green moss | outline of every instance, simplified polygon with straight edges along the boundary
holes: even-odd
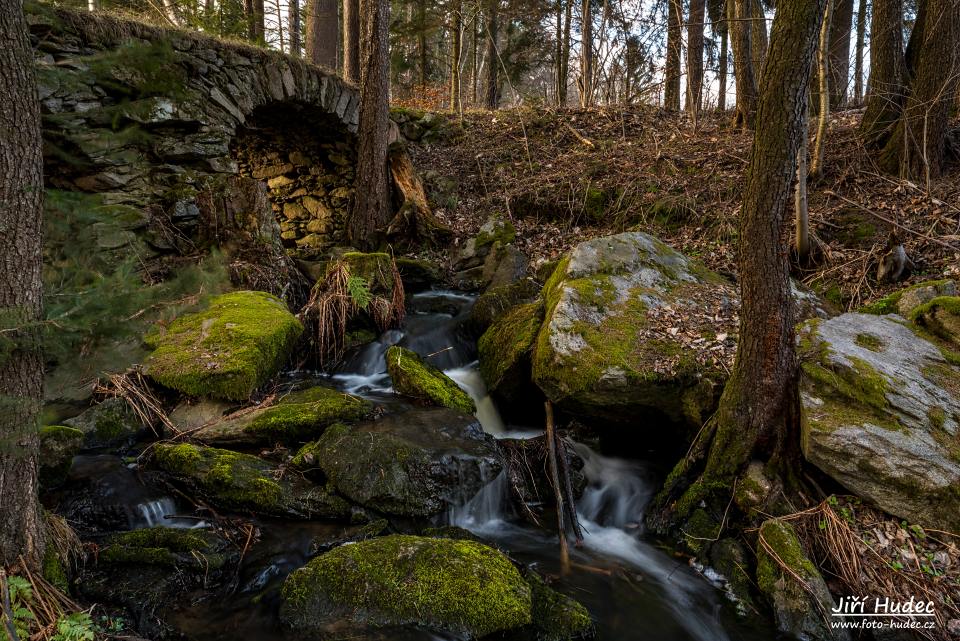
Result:
[[[835,363],[828,358],[828,348],[824,342],[820,342],[819,346],[822,351],[817,358],[811,358],[808,352],[801,365],[804,374],[821,386],[820,392],[830,392],[845,399],[854,401],[869,410],[873,410],[879,417],[883,417],[889,405],[887,394],[889,385],[886,379],[864,360],[856,357],[849,357],[850,366]]]
[[[401,394],[432,403],[436,405],[456,409],[471,414],[476,411],[474,400],[451,379],[436,368],[422,360],[415,352],[398,346],[393,346],[386,352],[387,368],[393,382],[394,389]]]
[[[946,419],[946,412],[941,406],[933,406],[927,409],[927,417],[933,430],[942,430],[944,427]]]
[[[873,302],[861,307],[858,311],[862,313],[867,313],[881,315],[889,314],[898,312],[898,304],[905,293],[914,290],[922,288],[930,287],[938,289],[952,282],[945,279],[921,282],[893,292]]]
[[[656,200],[649,208],[648,213],[653,221],[669,230],[676,230],[687,224],[692,216],[696,211],[696,202],[683,195],[673,195]]]
[[[804,578],[819,575],[817,569],[807,556],[792,525],[779,519],[771,519],[764,522],[760,530],[760,536],[776,557],[772,557],[765,547],[760,547],[758,552],[757,583],[763,593],[769,594],[775,591],[776,583],[787,575],[780,565],[785,566],[798,576]]]
[[[149,41],[144,41],[132,39],[115,49],[103,51],[81,59],[87,63],[98,84],[111,90],[126,93],[132,97],[162,96],[177,99],[183,99],[186,93],[187,75],[184,56],[174,49],[170,41],[161,39]]]
[[[84,434],[81,430],[71,427],[60,425],[50,425],[42,427],[39,431],[39,436],[42,441],[46,440],[57,441],[72,441],[83,438]]]
[[[510,373],[519,373],[515,368],[527,358],[536,339],[543,321],[543,302],[537,302],[516,306],[498,320],[482,335],[477,344],[479,355],[481,375],[490,389],[497,389]],[[519,385],[522,381],[517,380],[512,382]]]
[[[346,252],[340,256],[340,261],[346,265],[351,276],[362,278],[366,281],[371,292],[377,295],[381,295],[392,292],[394,284],[393,277],[393,259],[389,254],[381,252],[370,253],[354,252]]]
[[[82,430],[71,427],[56,425],[43,426],[39,431],[40,446],[39,469],[39,479],[42,486],[48,488],[60,485],[65,481],[72,465],[73,458],[83,445],[85,436]]]
[[[687,546],[694,554],[698,554],[719,536],[721,525],[702,508],[697,508],[690,515],[683,528],[684,541]]]
[[[476,638],[526,625],[531,622],[531,589],[507,558],[494,549],[472,541],[427,538],[403,535],[391,535],[339,547],[318,557],[289,576],[283,587],[281,617],[297,628],[316,629],[333,620],[347,619],[375,626],[399,626],[413,624]]]
[[[860,333],[855,338],[855,343],[860,346],[875,352],[881,352],[886,346],[880,338],[872,334]]]
[[[518,304],[531,301],[539,294],[540,288],[534,280],[529,278],[523,278],[514,282],[489,289],[479,297],[471,310],[470,320],[471,328],[478,333],[482,333],[493,323]]]
[[[493,224],[485,224],[474,240],[476,249],[499,242],[502,245],[507,245],[512,243],[516,237],[516,231],[515,227],[511,221],[498,218],[493,221]]]
[[[275,513],[280,511],[283,498],[283,489],[277,481],[269,475],[270,466],[256,457],[227,450],[184,444],[158,444],[153,450],[153,462],[162,470],[188,480],[203,494],[223,507],[237,509],[248,509],[266,513]]]
[[[43,578],[49,583],[65,594],[69,593],[70,582],[63,562],[57,552],[55,546],[48,542],[43,556],[41,570]]]
[[[954,296],[941,296],[933,299],[928,302],[917,307],[910,312],[909,317],[911,321],[933,333],[939,338],[953,345],[960,344],[960,297]]]
[[[602,222],[610,199],[607,193],[603,190],[596,187],[588,187],[584,195],[584,200],[583,207],[584,213],[588,219],[593,222]]]
[[[582,604],[552,589],[535,572],[527,572],[525,576],[531,588],[532,606],[532,626],[536,631],[537,641],[564,641],[593,637],[593,622],[589,612]]]
[[[361,419],[369,413],[371,406],[367,401],[326,387],[316,386],[303,391],[290,393],[277,404],[258,413],[244,428],[244,432],[268,440],[293,441],[314,437],[325,427],[337,421],[353,421]]]
[[[156,349],[146,360],[148,374],[162,385],[193,396],[206,396],[231,400],[245,400],[258,387],[266,382],[280,369],[303,330],[302,326],[278,298],[263,292],[240,291],[216,297],[205,311],[180,317],[165,331],[148,337],[148,342]]]
[[[117,534],[110,537],[100,551],[98,557],[101,562],[110,563],[123,563],[180,567],[186,565],[196,565],[208,569],[216,569],[224,565],[224,556],[210,553],[213,547],[213,539],[205,533],[197,531],[163,527],[152,527]]]

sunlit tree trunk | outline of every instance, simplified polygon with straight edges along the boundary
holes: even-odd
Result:
[[[728,0],[729,20],[729,30],[731,34],[736,85],[736,111],[734,117],[734,126],[753,129],[757,98],[757,87],[752,50],[752,38],[750,22],[752,0]]]
[[[360,77],[360,18],[359,11],[360,7],[359,0],[343,0],[343,60],[344,78],[350,82],[359,83]]]
[[[767,26],[765,14],[760,0],[750,0],[751,22],[750,21],[751,35],[751,51],[755,78],[759,78],[762,72],[763,66],[767,52],[768,44],[768,39]]]
[[[838,110],[846,107],[849,85],[849,76],[850,40],[853,16],[853,0],[833,0],[833,5],[831,20],[829,51],[830,88],[830,105],[832,110]]]
[[[17,565],[21,556],[30,570],[38,571],[44,549],[43,521],[38,496],[38,431],[43,392],[43,366],[40,325],[42,314],[42,213],[43,183],[39,103],[35,82],[34,59],[20,0],[6,0],[0,3],[0,80],[0,184],[0,329],[3,333],[0,337],[0,567]]]
[[[581,61],[581,73],[579,83],[580,87],[580,103],[582,108],[586,108],[592,105],[593,97],[593,78],[594,74],[593,61],[593,29],[591,5],[592,0],[582,0],[582,6],[581,16],[582,24]]]
[[[695,115],[701,109],[702,99],[703,71],[704,37],[705,7],[705,0],[690,0],[687,30],[687,67],[688,71],[687,94],[687,111]]]
[[[825,142],[830,112],[831,101],[829,63],[829,41],[833,8],[835,0],[828,0],[821,28],[817,52],[817,69],[819,85],[818,92],[819,105],[818,110],[818,118],[815,142],[810,169],[810,178],[819,178],[822,173],[825,149]]]
[[[720,26],[720,36],[721,38],[718,62],[719,69],[718,74],[718,99],[717,108],[719,112],[726,111],[727,78],[728,74],[728,48],[729,32],[726,21]]]

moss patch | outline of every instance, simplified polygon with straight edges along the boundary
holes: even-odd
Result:
[[[456,409],[472,415],[476,410],[474,400],[451,379],[438,369],[425,362],[413,351],[395,345],[386,352],[387,368],[393,382],[394,389],[401,394],[440,406]]]
[[[203,532],[163,527],[154,527],[116,534],[110,537],[100,551],[98,557],[101,562],[110,563],[128,563],[177,567],[194,565],[211,569],[221,568],[225,561],[222,555],[209,553],[215,545],[213,537]]]
[[[279,299],[264,292],[240,291],[216,297],[207,310],[179,318],[164,332],[148,336],[148,342],[156,349],[146,360],[148,374],[162,385],[193,396],[205,396],[229,400],[244,400],[274,375],[286,361],[304,328]]]
[[[338,421],[356,421],[367,415],[371,408],[370,402],[326,387],[316,386],[303,391],[294,392],[286,396],[277,404],[257,413],[253,419],[243,428],[244,432],[264,441],[294,441],[317,437],[326,426]]]
[[[48,488],[59,485],[65,481],[71,467],[73,458],[83,445],[84,439],[84,433],[80,430],[72,427],[57,425],[51,425],[42,427],[39,432],[40,446],[39,469],[39,478],[41,485]]]
[[[427,538],[403,535],[391,535],[337,548],[318,557],[289,576],[283,587],[281,617],[297,629],[317,629],[342,618],[374,626],[399,626],[413,624],[475,638],[523,626],[531,623],[531,589],[510,561],[498,551],[473,541]]]
[[[872,334],[860,333],[855,337],[855,343],[859,346],[875,352],[881,352],[886,347],[883,341],[878,337]]]
[[[589,612],[582,604],[552,589],[535,572],[527,572],[526,577],[531,589],[532,599],[532,626],[536,631],[537,641],[565,641],[589,638],[593,636],[593,622]]]
[[[524,381],[518,379],[529,369],[529,355],[539,332],[543,321],[544,305],[540,300],[534,303],[519,305],[509,311],[492,325],[480,338],[477,345],[479,354],[480,370],[485,382],[491,390],[495,390],[509,380],[512,384],[521,385]]]

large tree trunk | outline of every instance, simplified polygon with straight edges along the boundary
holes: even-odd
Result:
[[[903,112],[879,157],[879,165],[887,171],[909,179],[922,179],[929,184],[930,179],[940,176],[946,164],[950,113],[957,89],[960,70],[960,54],[957,43],[960,38],[960,0],[927,0],[922,6],[915,29],[922,29],[916,36],[916,42],[912,34],[907,57],[916,61],[910,69],[913,78]]]
[[[852,28],[853,10],[853,0],[833,0],[833,5],[830,30],[829,56],[830,86],[830,101],[832,109],[839,110],[846,106],[849,87],[849,77],[850,37]]]
[[[717,108],[720,113],[726,110],[728,59],[728,48],[729,32],[726,21],[720,27],[721,29],[720,34],[721,40],[718,64],[719,65],[718,78],[718,99]]]
[[[338,69],[338,44],[339,26],[338,5],[337,0],[310,0],[310,11],[307,17],[307,27],[306,48],[307,58],[315,64],[321,65],[332,70]]]
[[[856,52],[855,50],[854,93],[853,98],[855,106],[861,106],[863,99],[863,71],[864,49],[866,30],[867,10],[868,0],[859,0],[858,6]]]
[[[687,92],[687,111],[695,115],[701,109],[702,99],[703,71],[704,36],[705,8],[705,0],[690,0],[687,28],[687,62],[688,73]]]
[[[874,0],[871,25],[870,63],[867,106],[861,123],[860,132],[866,146],[872,149],[882,145],[890,130],[898,119],[903,102],[904,82],[904,59],[902,26],[903,20],[903,0]]]
[[[817,32],[823,15],[825,0],[779,0],[761,85],[757,117],[757,128],[745,181],[739,237],[751,241],[739,243],[739,269],[741,300],[739,337],[735,363],[715,416],[699,435],[688,457],[678,464],[656,502],[652,523],[662,531],[684,521],[703,503],[705,515],[720,524],[737,479],[752,460],[766,461],[768,470],[788,479],[799,455],[799,394],[789,260],[791,216],[791,192],[802,135],[806,96]]]
[[[478,27],[480,20],[479,14],[475,12],[473,21],[471,26],[471,105],[478,105],[479,67],[479,57],[478,53],[479,47],[479,40]]]
[[[418,75],[421,88],[425,87],[429,73],[428,64],[426,13],[426,0],[417,0],[417,45],[419,62],[418,67]]]
[[[343,0],[343,75],[346,80],[355,83],[359,83],[360,77],[360,5],[359,0]]]
[[[453,11],[451,31],[452,31],[450,88],[450,107],[452,112],[458,112],[461,106],[460,93],[460,74],[462,39],[462,2],[458,0],[453,7]]]
[[[288,12],[290,52],[292,56],[299,57],[302,55],[301,32],[302,28],[300,6],[300,0],[292,0],[289,4]]]
[[[593,28],[591,6],[591,0],[582,0],[582,9],[581,13],[582,27],[581,52],[581,75],[579,81],[580,87],[580,103],[582,108],[586,108],[592,105],[593,97],[593,78],[594,74],[593,63]]]
[[[734,69],[736,84],[736,112],[734,118],[734,125],[752,130],[757,101],[757,87],[752,50],[752,37],[750,25],[751,8],[752,0],[728,0],[729,20],[729,27],[733,47]]]
[[[498,108],[499,102],[499,63],[497,45],[499,26],[498,22],[499,6],[499,0],[489,0],[487,20],[487,69],[485,103],[488,109],[494,110]]]
[[[763,7],[760,0],[751,0],[750,4],[751,16],[750,29],[751,27],[751,49],[755,78],[759,79],[767,53],[768,45],[768,38],[766,18]]]
[[[359,249],[377,248],[383,238],[384,231],[392,216],[389,171],[387,160],[389,127],[389,79],[390,61],[389,46],[390,0],[361,0],[361,15],[363,24],[358,141],[354,207],[349,222],[349,240]]]
[[[254,0],[253,5],[253,9],[254,13],[253,18],[253,26],[254,30],[253,35],[253,40],[260,45],[265,45],[265,9],[264,0]]]
[[[0,49],[0,128],[4,133],[0,137],[0,331],[0,425],[0,566],[16,565],[21,555],[32,571],[39,568],[44,548],[43,522],[38,497],[38,432],[43,383],[40,322],[42,315],[42,208],[43,188],[40,114],[34,74],[34,61],[20,0],[6,0],[0,4],[0,38],[6,45]]]
[[[668,0],[667,5],[667,39],[666,56],[664,72],[664,107],[669,110],[680,111],[681,60],[683,12],[683,0]]]

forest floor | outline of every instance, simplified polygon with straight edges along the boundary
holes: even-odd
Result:
[[[542,108],[467,112],[459,124],[455,118],[439,142],[413,145],[414,161],[424,179],[438,215],[457,231],[457,242],[464,242],[492,215],[508,216],[518,228],[517,244],[537,265],[590,238],[631,229],[649,232],[722,273],[736,273],[737,216],[753,135],[731,128],[728,117],[708,114],[694,124],[689,117],[648,107],[602,108],[585,110]],[[910,281],[960,276],[960,170],[956,169],[927,186],[887,176],[877,169],[855,135],[863,111],[853,110],[834,113],[829,124],[823,177],[809,186],[810,221],[819,255],[817,265],[795,272],[798,278],[842,309],[854,309],[903,284],[878,285],[875,270],[893,231],[915,265]]]

